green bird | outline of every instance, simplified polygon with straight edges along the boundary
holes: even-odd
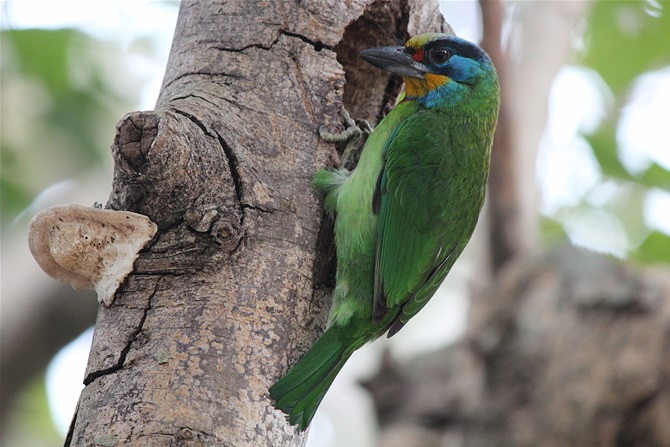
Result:
[[[270,394],[291,424],[305,430],[337,374],[354,351],[384,334],[391,338],[428,303],[471,238],[483,204],[490,163],[490,152],[499,109],[499,86],[495,69],[486,53],[476,45],[453,35],[426,34],[412,37],[404,46],[367,49],[360,54],[363,59],[374,66],[402,76],[405,84],[405,96],[371,133],[362,151],[357,167],[351,172],[344,169],[320,170],[313,179],[314,187],[325,195],[325,209],[335,214],[335,235],[337,255],[337,278],[327,330],[287,374],[270,388]]]

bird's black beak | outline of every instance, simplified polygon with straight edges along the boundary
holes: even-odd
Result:
[[[428,71],[427,67],[423,64],[415,61],[403,46],[387,47],[374,48],[363,50],[360,54],[361,58],[372,65],[395,74],[417,78],[424,79],[425,75]]]

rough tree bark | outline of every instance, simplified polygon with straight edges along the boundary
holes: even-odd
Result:
[[[335,149],[319,140],[316,129],[322,124],[335,131],[343,100],[355,118],[378,118],[393,100],[400,84],[379,71],[364,69],[356,56],[362,48],[391,42],[396,35],[445,29],[435,0],[273,2],[225,1],[197,2],[192,0],[182,2],[162,91],[154,111],[130,113],[119,122],[112,150],[116,167],[113,188],[107,208],[145,213],[160,227],[157,237],[142,253],[110,308],[100,308],[82,395],[65,445],[219,445],[224,446],[303,445],[305,437],[286,424],[282,414],[272,408],[266,389],[307,349],[324,325],[333,266],[328,225],[322,225],[321,205],[308,184],[315,170],[336,161]]]

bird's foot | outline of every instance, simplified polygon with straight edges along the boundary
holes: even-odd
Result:
[[[348,112],[343,107],[342,114],[345,124],[345,130],[339,133],[331,133],[323,131],[323,125],[319,129],[319,135],[322,140],[328,143],[332,143],[344,146],[341,155],[340,167],[350,170],[354,170],[365,142],[373,130],[370,124],[365,120],[354,121],[350,116]]]

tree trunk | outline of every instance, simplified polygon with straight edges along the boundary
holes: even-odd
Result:
[[[393,42],[393,36],[445,28],[434,0],[276,2],[200,2],[183,0],[162,90],[155,111],[130,113],[120,121],[112,148],[116,174],[107,208],[143,213],[158,225],[159,233],[135,263],[135,269],[118,291],[112,307],[100,307],[83,392],[65,445],[165,445],[278,446],[303,445],[305,437],[286,424],[282,413],[273,409],[266,389],[303,354],[324,327],[333,272],[331,234],[309,180],[316,170],[337,161],[333,147],[319,140],[318,127],[336,130],[342,100],[356,118],[379,118],[392,101],[400,85],[385,74],[363,66],[356,56],[362,48]]]

